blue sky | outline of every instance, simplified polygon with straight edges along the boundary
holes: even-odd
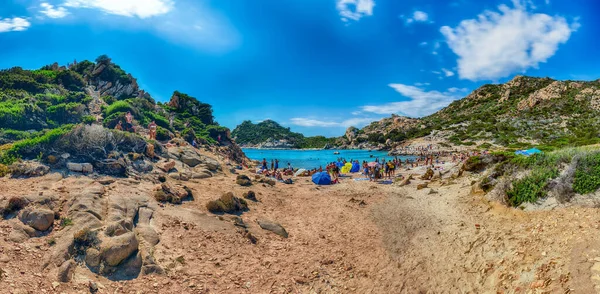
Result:
[[[15,66],[34,69],[55,61],[65,64],[74,60],[94,59],[104,53],[138,79],[139,84],[158,101],[167,101],[174,90],[182,91],[213,105],[216,118],[222,125],[233,128],[243,120],[257,121],[272,119],[307,135],[339,136],[349,125],[360,126],[394,113],[416,117],[430,114],[486,83],[506,81],[519,74],[566,79],[600,79],[600,40],[600,20],[596,15],[600,10],[600,2],[592,0],[516,0],[493,1],[471,0],[197,0],[13,0],[0,3],[0,69]]]

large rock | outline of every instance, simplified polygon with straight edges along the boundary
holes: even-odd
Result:
[[[155,199],[160,202],[169,202],[175,204],[181,204],[182,200],[193,198],[192,190],[188,187],[183,185],[175,185],[167,183],[163,183],[155,188]]]
[[[126,176],[127,166],[126,162],[122,159],[108,159],[94,163],[98,172],[103,174],[117,176]]]
[[[68,164],[67,162],[67,168],[72,172],[91,173],[93,172],[93,168],[92,164],[88,163],[73,163],[69,162]]]
[[[125,234],[103,240],[100,250],[101,257],[107,265],[112,266],[116,266],[133,254],[133,253],[137,251],[139,243],[136,236],[134,232],[130,232]]]
[[[193,173],[192,171],[191,178],[194,179],[203,179],[212,177],[212,173],[207,169],[201,168],[197,168],[193,170],[195,171]]]
[[[270,231],[285,238],[288,238],[288,234],[286,230],[280,224],[267,220],[258,220],[259,225],[262,229]]]
[[[169,156],[179,160],[190,167],[194,167],[203,162],[201,156],[191,147],[187,146],[185,147],[180,147],[170,148],[168,151]]]
[[[16,178],[21,177],[29,177],[44,176],[50,171],[49,167],[38,162],[28,161],[24,162],[20,162],[14,163],[9,167],[12,177]]]
[[[98,267],[100,265],[101,259],[100,253],[97,249],[93,248],[89,248],[86,250],[86,254],[85,261],[88,266],[94,268],[94,267]]]
[[[67,260],[59,267],[58,272],[58,277],[57,277],[60,282],[66,283],[70,281],[71,281],[72,277],[73,277],[73,273],[76,267],[76,263],[72,260]]]
[[[252,184],[252,182],[248,176],[244,175],[238,175],[236,179],[236,183],[241,186],[251,186]]]
[[[209,170],[214,172],[217,171],[221,170],[222,168],[219,162],[216,160],[212,158],[208,157],[204,157],[204,163]]]
[[[161,162],[157,164],[156,163],[157,168],[158,168],[165,172],[168,172],[174,168],[176,163],[175,161],[168,161],[166,162]]]
[[[252,201],[258,201],[256,197],[256,193],[253,191],[247,191],[249,192],[245,192],[243,195],[244,198]]]
[[[242,212],[248,209],[247,202],[243,199],[234,196],[232,192],[229,192],[222,195],[219,199],[208,202],[206,206],[209,211],[213,213],[233,213]]]
[[[430,180],[432,179],[434,175],[434,171],[430,168],[428,168],[425,174],[424,173],[421,177],[422,180]]]
[[[11,232],[8,237],[10,241],[17,243],[22,243],[32,237],[37,237],[39,233],[38,231],[31,227],[18,222],[13,223],[13,228]]]
[[[21,211],[19,215],[19,219],[25,224],[39,231],[45,231],[50,228],[53,224],[54,220],[54,212],[50,210],[44,209],[25,208]]]

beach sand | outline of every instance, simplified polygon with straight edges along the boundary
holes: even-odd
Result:
[[[7,293],[71,293],[87,292],[89,281],[97,282],[99,293],[426,293],[557,292],[593,293],[600,274],[600,214],[593,208],[573,208],[550,211],[525,212],[488,202],[482,194],[472,193],[474,177],[466,174],[456,180],[446,179],[429,183],[429,188],[417,190],[416,185],[426,182],[417,178],[405,187],[344,179],[340,185],[316,186],[308,178],[297,178],[294,185],[277,184],[273,187],[258,183],[250,187],[235,185],[235,175],[228,173],[186,184],[194,191],[194,200],[178,205],[159,205],[152,223],[161,237],[154,253],[157,262],[167,270],[164,276],[150,275],[127,281],[115,281],[93,274],[82,264],[77,266],[72,282],[56,284],[56,269],[42,269],[42,259],[52,249],[48,243],[53,234],[16,244],[8,240],[14,219],[0,221],[0,293]],[[76,189],[82,182],[94,181],[84,176],[62,179],[51,174],[44,177],[20,180],[0,178],[0,199],[41,191],[53,193],[67,202],[69,195],[62,187]],[[205,203],[231,190],[238,197],[248,190],[256,191],[259,202],[249,202],[249,210],[240,215],[258,241],[253,245],[233,223],[229,215],[216,216],[206,211]],[[107,194],[134,195],[151,195],[154,184],[146,182],[134,183],[127,179],[119,179],[109,186]],[[257,223],[260,218],[278,222],[288,231],[289,237],[283,238],[259,227]],[[401,174],[423,173],[422,167]]]

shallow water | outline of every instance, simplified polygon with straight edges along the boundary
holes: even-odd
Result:
[[[248,158],[261,161],[266,157],[269,168],[271,160],[279,159],[279,168],[283,168],[287,167],[287,162],[291,163],[293,168],[304,168],[308,169],[317,168],[321,166],[325,167],[330,162],[337,161],[338,158],[343,158],[348,161],[353,160],[359,160],[360,163],[364,160],[369,162],[374,161],[378,157],[380,161],[383,159],[389,160],[395,158],[392,156],[388,156],[386,151],[351,150],[301,150],[287,149],[283,150],[263,149],[242,149]],[[411,159],[416,158],[413,156],[398,156],[398,158],[404,160],[407,158]],[[338,151],[341,154],[333,154]]]

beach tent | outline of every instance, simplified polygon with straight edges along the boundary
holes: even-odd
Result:
[[[530,148],[532,149],[524,150],[519,150],[514,153],[518,155],[530,156],[534,154],[542,153],[543,152],[536,148]]]
[[[352,164],[348,162],[349,163],[347,163],[341,168],[341,172],[344,173],[349,173],[352,168]]]
[[[312,178],[313,183],[317,184],[318,185],[327,185],[331,184],[331,178],[328,173],[324,172],[318,172],[313,175]]]
[[[306,173],[306,169],[302,169],[302,168],[300,169],[293,175],[297,177],[298,176],[304,173],[305,171]]]
[[[354,162],[352,165],[352,167],[350,171],[351,173],[355,173],[360,171],[360,164],[358,162]]]

